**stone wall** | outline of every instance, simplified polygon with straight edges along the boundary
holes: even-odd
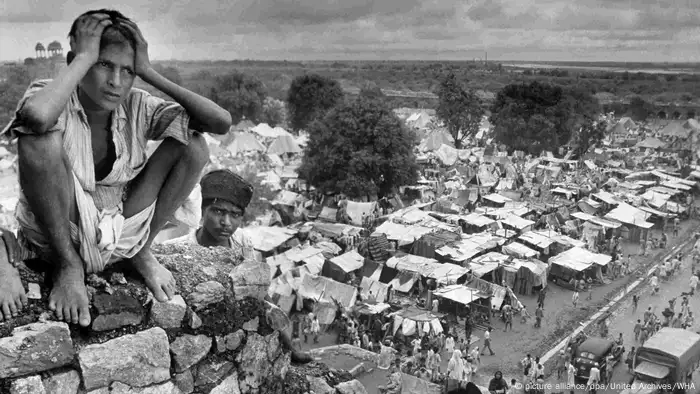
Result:
[[[279,331],[287,328],[289,320],[282,311],[263,300],[270,282],[268,265],[262,263],[237,261],[228,249],[179,246],[156,247],[157,258],[176,276],[181,293],[166,303],[155,302],[143,285],[122,266],[114,266],[107,272],[88,278],[93,320],[91,327],[84,329],[53,320],[53,314],[45,310],[48,291],[42,272],[21,265],[20,270],[26,288],[30,289],[31,305],[20,317],[0,325],[0,392],[37,394],[110,393],[227,393],[268,393],[291,394],[300,393],[363,392],[347,372],[330,370],[322,364],[291,365],[289,352],[281,345]]]

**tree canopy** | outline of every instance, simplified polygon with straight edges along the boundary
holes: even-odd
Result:
[[[496,142],[505,144],[513,149],[527,152],[536,155],[545,150],[553,151],[570,142],[575,133],[581,126],[590,122],[597,117],[600,110],[598,102],[593,95],[588,92],[574,88],[564,88],[560,86],[535,82],[527,84],[512,84],[505,87],[497,94],[495,102],[492,107],[491,122],[495,125],[494,135]]]
[[[576,132],[573,140],[575,148],[574,150],[576,154],[580,156],[586,153],[589,149],[602,141],[605,136],[607,128],[606,122],[602,121],[591,121],[583,124]]]
[[[449,73],[442,78],[436,93],[438,97],[438,105],[436,110],[436,114],[439,120],[443,122],[454,141],[455,148],[460,149],[464,140],[477,134],[480,128],[482,117],[484,113],[477,96],[471,91],[464,88],[459,82],[453,73]]]
[[[272,127],[285,125],[287,118],[286,110],[284,102],[271,97],[267,97],[264,102],[263,105],[262,121],[266,123]]]
[[[236,71],[215,78],[215,83],[211,93],[212,100],[216,102],[231,113],[233,123],[236,124],[244,117],[256,123],[260,121],[263,113],[263,104],[266,97],[266,91],[262,82],[253,76]]]
[[[291,83],[288,91],[287,100],[287,105],[289,116],[290,126],[295,131],[306,129],[313,120],[323,117],[325,113],[343,100],[344,96],[341,86],[337,81],[317,74],[307,74],[295,78]]]
[[[393,112],[379,100],[360,96],[352,102],[341,104],[327,113],[323,119],[318,119],[309,125],[309,139],[299,171],[302,177],[315,187],[324,192],[342,193],[352,198],[377,194],[381,197],[392,192],[395,187],[417,182],[418,167],[413,151],[415,139]]]

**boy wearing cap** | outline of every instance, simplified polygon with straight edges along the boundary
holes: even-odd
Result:
[[[250,239],[237,231],[240,227],[246,210],[252,198],[253,188],[251,184],[238,175],[226,169],[210,171],[202,179],[200,183],[202,196],[202,226],[184,236],[163,242],[166,244],[183,244],[198,245],[210,247],[219,246],[235,249],[242,258],[256,258],[255,253]]]
[[[172,274],[155,259],[150,248],[155,237],[192,190],[209,158],[207,145],[200,133],[226,134],[232,124],[231,114],[213,102],[169,81],[157,72],[150,63],[147,43],[137,25],[116,10],[87,11],[75,20],[69,32],[70,50],[67,55],[68,66],[52,80],[34,81],[20,101],[14,117],[3,133],[18,140],[18,161],[21,192],[16,214],[19,225],[19,254],[7,245],[0,247],[0,318],[11,319],[27,302],[17,269],[11,264],[37,255],[52,266],[53,285],[49,297],[49,306],[58,319],[87,326],[91,323],[85,276],[100,271],[113,262],[125,259],[131,262],[157,300],[164,301],[174,296],[176,285]],[[167,101],[132,87],[137,76],[175,101]],[[147,157],[146,146],[148,140],[164,140],[151,157]]]

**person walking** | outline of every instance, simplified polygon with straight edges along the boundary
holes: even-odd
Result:
[[[490,327],[485,331],[484,336],[484,345],[483,349],[480,354],[480,355],[484,355],[484,351],[488,348],[491,356],[494,356],[495,354],[491,347],[491,334],[492,328]]]
[[[320,329],[320,324],[317,316],[314,316],[314,317],[311,324],[311,331],[313,338],[314,344],[318,344]]]
[[[541,326],[542,319],[544,315],[543,314],[543,306],[541,305],[540,304],[536,310],[535,315],[535,317],[536,319],[534,327],[536,328],[540,328]]]
[[[575,307],[576,309],[579,298],[579,293],[577,288],[575,288],[572,297],[572,302],[574,309]]]
[[[567,364],[566,368],[567,372],[567,388],[569,389],[570,393],[570,394],[574,394],[575,385],[576,369],[573,364],[569,361],[567,359]]]

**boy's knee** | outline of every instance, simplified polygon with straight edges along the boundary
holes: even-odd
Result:
[[[203,135],[198,133],[194,133],[191,138],[183,154],[182,159],[186,160],[191,167],[200,171],[208,162],[210,158],[208,145]]]

